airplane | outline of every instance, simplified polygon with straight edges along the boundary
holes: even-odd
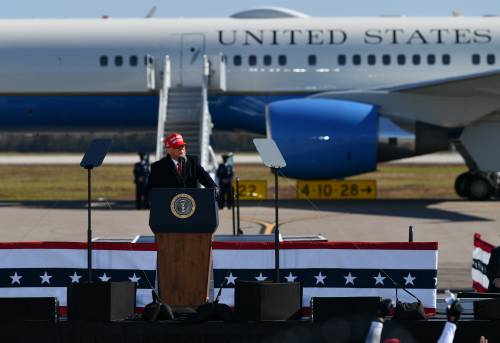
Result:
[[[456,178],[455,189],[458,195],[475,200],[489,199],[498,193],[500,181],[500,159],[496,150],[500,145],[500,20],[496,17],[345,17],[317,18],[284,8],[259,8],[236,13],[228,18],[54,19],[0,20],[0,130],[57,129],[61,130],[112,129],[152,129],[158,125],[158,96],[160,88],[144,81],[151,65],[158,80],[166,73],[163,62],[168,55],[171,68],[169,72],[171,87],[189,87],[200,82],[198,69],[205,55],[211,62],[220,58],[225,64],[225,87],[208,89],[209,108],[216,130],[244,130],[273,137],[288,162],[283,171],[286,176],[301,179],[319,179],[340,178],[376,170],[377,163],[449,149],[451,143],[464,158],[469,170]]]

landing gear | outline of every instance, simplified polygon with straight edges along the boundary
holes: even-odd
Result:
[[[473,200],[480,201],[489,199],[497,193],[498,183],[498,173],[469,172],[467,172],[458,176],[455,182],[455,191],[459,196]]]
[[[456,192],[460,197],[464,197],[464,198],[468,196],[468,184],[471,178],[471,176],[470,172],[466,172],[459,175],[456,180],[455,183],[454,187]]]

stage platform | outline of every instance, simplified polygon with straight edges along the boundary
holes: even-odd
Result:
[[[6,343],[29,342],[87,343],[85,342],[100,343],[125,342],[129,343],[164,342],[206,343],[213,342],[282,342],[291,343],[356,342],[363,342],[369,325],[368,321],[355,320],[351,319],[332,320],[322,323],[312,323],[308,321],[268,322],[207,322],[198,324],[172,321],[151,323],[139,321],[106,322],[70,321],[56,323],[36,322],[0,322],[0,342]],[[413,321],[401,321],[387,320],[384,329],[384,337],[399,337],[403,343],[421,342],[426,343],[437,342],[445,322],[441,320]],[[486,321],[466,320],[459,322],[454,343],[477,343],[481,335],[486,336],[490,342],[500,342],[500,321]]]

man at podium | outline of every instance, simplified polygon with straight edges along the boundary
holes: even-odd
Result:
[[[152,197],[149,225],[155,235],[155,239],[158,251],[157,260],[159,280],[159,292],[163,301],[168,303],[174,308],[190,307],[194,308],[207,301],[210,277],[212,235],[218,225],[218,214],[215,200],[216,184],[194,156],[186,155],[186,144],[182,136],[176,132],[166,137],[164,141],[167,152],[167,156],[151,165],[151,173],[149,178],[148,189]],[[198,189],[198,183],[202,184],[207,189]]]
[[[157,188],[198,188],[198,182],[206,188],[218,188],[210,176],[200,164],[195,156],[186,154],[186,144],[182,136],[178,133],[172,133],[166,137],[164,141],[167,152],[167,156],[156,162],[151,165],[151,173],[149,178],[148,189]]]

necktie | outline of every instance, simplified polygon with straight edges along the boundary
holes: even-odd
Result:
[[[179,176],[182,176],[182,165],[180,161],[178,161],[177,166]]]

